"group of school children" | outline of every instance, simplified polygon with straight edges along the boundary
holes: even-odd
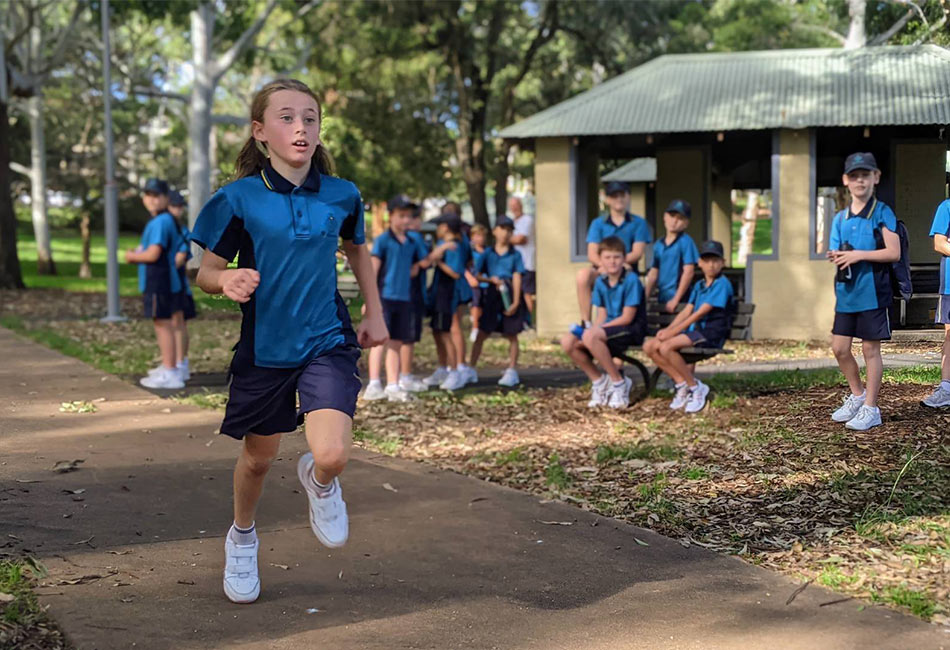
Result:
[[[458,203],[448,202],[436,220],[436,242],[431,251],[420,232],[422,224],[420,207],[403,194],[388,201],[389,228],[374,240],[372,255],[389,341],[369,352],[369,382],[363,394],[363,400],[408,401],[412,394],[435,388],[454,391],[478,381],[477,366],[485,339],[497,332],[509,341],[508,365],[498,383],[511,388],[521,382],[516,368],[519,354],[518,336],[530,318],[526,305],[525,268],[521,254],[511,243],[516,224],[508,216],[499,216],[493,229],[494,245],[488,247],[487,228],[475,224],[466,235]],[[420,340],[427,315],[436,346],[439,365],[430,376],[420,379],[412,374],[414,347]],[[466,346],[460,323],[465,305],[470,305],[472,325],[471,352],[466,364]],[[431,282],[426,286],[427,269],[433,269]],[[384,368],[387,384],[383,387],[381,378]]]
[[[151,217],[142,233],[140,246],[125,253],[125,262],[138,264],[139,288],[143,295],[144,316],[152,319],[162,362],[139,381],[143,386],[155,389],[181,389],[191,377],[188,354],[189,340],[186,321],[196,317],[195,303],[186,273],[186,263],[191,257],[190,234],[183,220],[186,203],[181,193],[171,189],[166,181],[152,177],[144,184],[141,201]]]

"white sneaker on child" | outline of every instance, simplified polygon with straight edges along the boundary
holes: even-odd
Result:
[[[387,397],[382,385],[379,381],[371,381],[364,390],[362,397],[364,401],[374,401],[384,399]]]
[[[846,428],[858,431],[865,431],[875,426],[881,425],[882,421],[879,408],[862,405],[855,416],[845,424]]]
[[[422,381],[413,375],[403,375],[399,381],[399,387],[403,390],[411,393],[427,391],[429,387]]]
[[[406,402],[411,401],[412,397],[410,393],[403,389],[397,384],[388,384],[384,390],[385,396],[389,402]]]
[[[506,387],[514,387],[520,383],[520,378],[515,368],[507,368],[498,382],[498,385]]]
[[[465,380],[462,375],[462,373],[454,369],[449,371],[448,371],[444,381],[440,384],[439,388],[443,390],[452,391],[459,390],[465,386]]]
[[[687,413],[695,413],[700,411],[706,406],[706,399],[710,390],[708,386],[697,379],[697,385],[689,390],[689,397],[684,410]]]
[[[942,408],[950,406],[950,389],[945,388],[942,382],[936,388],[932,394],[921,401],[921,405],[932,408]]]
[[[429,376],[422,380],[429,387],[440,386],[446,379],[449,372],[447,368],[443,367],[439,367]]]
[[[609,382],[609,391],[608,406],[613,409],[623,409],[629,407],[629,396],[632,385],[632,380],[625,376],[621,384],[616,384]]]
[[[832,420],[841,423],[846,423],[853,419],[864,405],[866,397],[865,395],[857,396],[850,393],[845,399],[842,406],[832,414]]]
[[[260,583],[257,558],[259,547],[259,540],[255,539],[253,545],[239,545],[233,542],[230,533],[226,535],[225,554],[226,558],[223,581],[224,591],[229,600],[235,603],[252,603],[258,598],[260,591]]]
[[[184,388],[184,383],[178,370],[164,367],[157,373],[142,378],[139,383],[146,388],[159,389],[179,389]]]
[[[592,382],[591,397],[587,407],[592,409],[606,406],[608,401],[610,390],[610,382],[608,376],[603,374],[598,381]]]
[[[681,409],[686,406],[690,395],[689,385],[684,382],[679,386],[675,386],[675,392],[674,397],[669,406],[670,409],[677,410]]]
[[[312,530],[318,539],[327,547],[334,548],[343,546],[348,538],[348,518],[346,505],[342,498],[342,491],[338,478],[334,478],[330,489],[324,493],[318,493],[312,478],[314,464],[312,452],[307,452],[299,459],[297,467],[298,478],[306,491],[309,503],[309,517]]]
[[[479,379],[477,371],[473,367],[465,365],[467,366],[460,367],[459,371],[466,385],[471,384],[477,384]]]
[[[188,359],[184,359],[181,363],[176,366],[179,373],[183,382],[189,381],[191,377],[190,368],[190,363]]]

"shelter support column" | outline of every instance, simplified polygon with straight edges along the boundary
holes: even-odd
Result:
[[[713,176],[711,183],[711,197],[709,238],[721,242],[724,248],[727,267],[732,265],[732,190],[733,180],[731,175],[724,175],[718,174]]]
[[[945,142],[899,142],[894,144],[891,169],[884,172],[894,174],[895,199],[894,210],[898,218],[904,221],[908,231],[911,263],[938,263],[941,257],[934,251],[929,238],[929,234],[933,216],[937,206],[943,201],[946,195],[946,166],[947,146]]]

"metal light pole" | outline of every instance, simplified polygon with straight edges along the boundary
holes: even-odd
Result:
[[[104,322],[118,322],[126,320],[120,313],[119,292],[118,245],[118,226],[117,189],[115,179],[113,128],[111,109],[111,60],[109,0],[102,0],[101,9],[101,16],[103,47],[104,109],[105,171],[106,176],[104,192],[105,208],[105,226],[107,257],[106,263],[107,281],[107,315],[100,320]]]

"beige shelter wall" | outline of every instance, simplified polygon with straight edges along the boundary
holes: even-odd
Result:
[[[707,148],[677,148],[673,149],[658,149],[656,155],[657,161],[656,202],[658,217],[662,215],[667,205],[674,199],[684,199],[690,203],[692,208],[692,218],[687,231],[699,245],[704,239],[704,221],[707,210],[705,204],[707,198],[706,189],[708,181],[708,168],[707,164],[708,152]],[[656,238],[665,234],[661,218],[657,218]]]
[[[646,219],[646,191],[647,183],[630,183],[630,212]]]
[[[910,258],[912,263],[939,263],[940,257],[933,249],[929,236],[933,215],[937,207],[946,197],[946,143],[933,143],[896,143],[894,149],[893,172],[895,176],[895,211],[898,218],[904,221],[907,228],[910,245]]]
[[[539,336],[548,337],[564,332],[579,317],[575,288],[575,274],[585,263],[571,263],[571,240],[570,207],[571,203],[570,154],[571,144],[569,138],[540,138],[535,141],[535,165],[537,265],[537,329]]]
[[[834,316],[833,266],[825,260],[812,260],[809,255],[810,241],[809,225],[811,194],[810,190],[811,150],[809,130],[780,130],[778,140],[779,154],[778,231],[778,260],[751,260],[752,301],[756,306],[752,324],[752,337],[762,339],[828,339]]]
[[[712,180],[710,195],[711,202],[710,211],[711,218],[710,229],[710,238],[721,242],[724,248],[727,266],[732,266],[732,197],[731,193],[733,180],[730,175],[720,175]]]

